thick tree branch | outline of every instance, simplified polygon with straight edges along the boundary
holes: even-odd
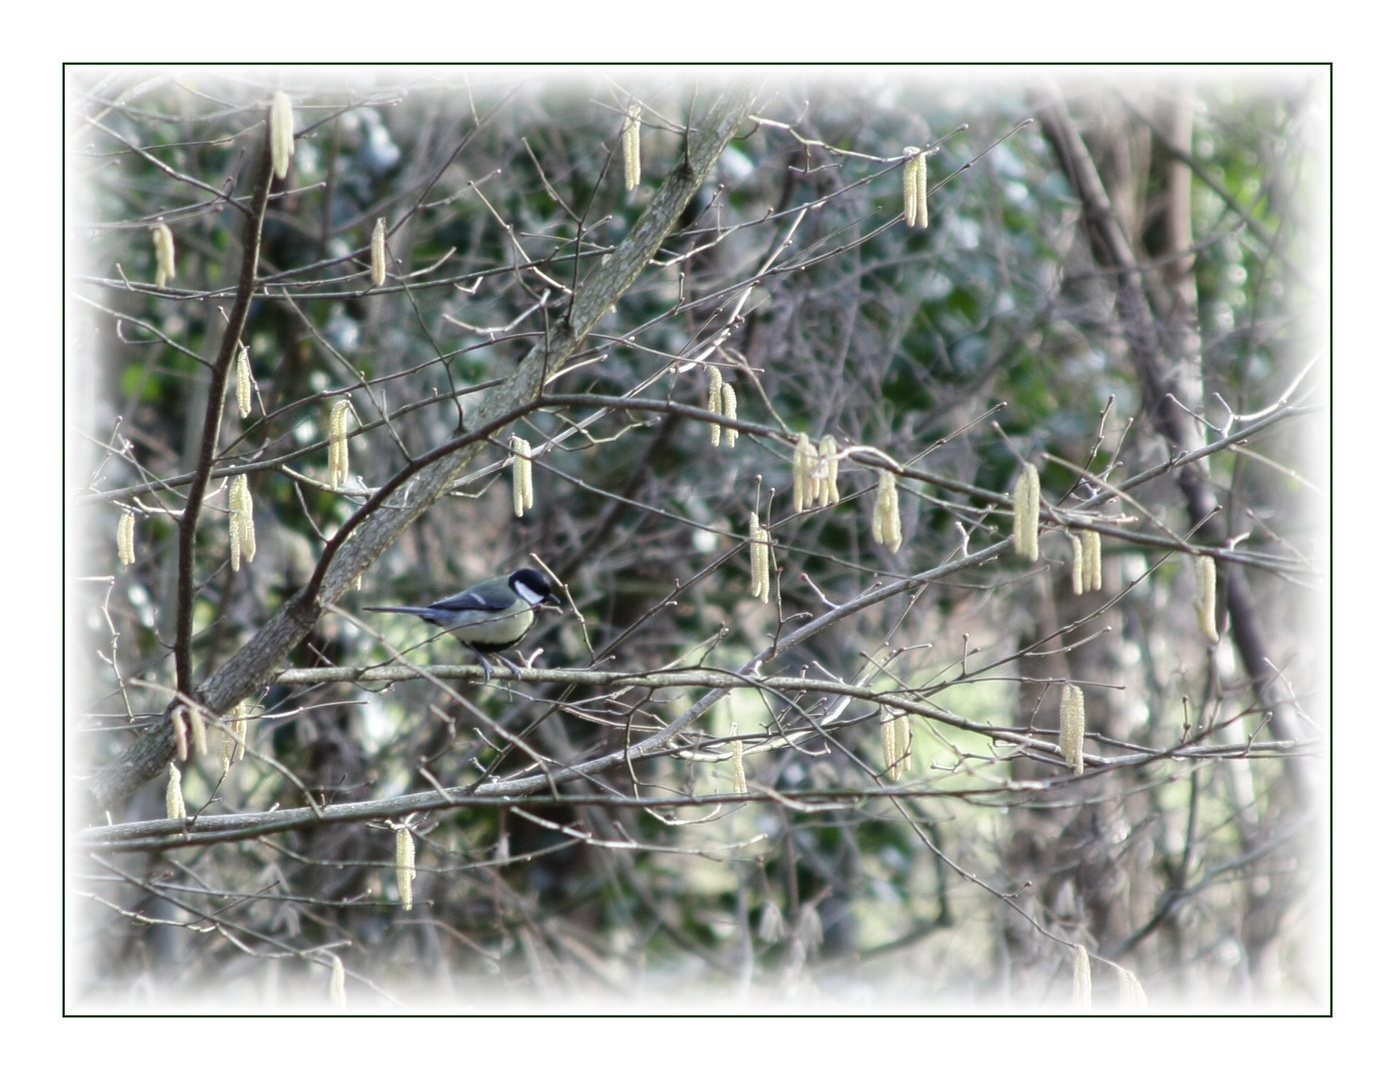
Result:
[[[190,845],[207,845],[339,823],[379,820],[455,807],[569,806],[586,805],[693,807],[750,801],[798,802],[807,810],[834,808],[878,793],[878,788],[827,789],[814,793],[759,790],[751,794],[639,796],[601,791],[561,794],[550,788],[619,763],[621,755],[613,753],[592,761],[553,768],[548,775],[535,775],[331,806],[203,816],[191,821],[160,819],[89,828],[77,836],[79,844],[108,851],[150,851]],[[897,710],[1006,743],[1060,765],[1059,777],[1030,782],[1010,781],[944,788],[936,781],[895,789],[899,796],[974,799],[1048,792],[1076,781],[1048,732],[975,722],[935,706],[911,692],[890,692],[820,679],[740,677],[724,672],[610,673],[561,669],[525,671],[525,681],[628,687],[712,687],[727,690],[746,688],[781,694],[811,694],[829,700],[846,697]],[[1163,748],[1119,744],[1122,753],[1085,755],[1093,773],[1106,769],[1135,768],[1161,760],[1191,761],[1272,756],[1287,758],[1311,751],[1311,745],[1280,742],[1201,743],[1199,734],[1191,741]],[[777,734],[745,736],[747,755],[784,747],[830,730],[819,726]],[[666,739],[652,737],[635,744],[627,755],[633,762],[676,753]],[[432,674],[453,678],[463,669],[437,667]],[[714,760],[721,758],[726,740],[713,739]]]
[[[383,820],[460,807],[499,809],[516,807],[603,806],[634,808],[692,808],[752,802],[774,802],[812,812],[860,804],[872,796],[885,793],[904,798],[939,798],[982,802],[985,797],[1008,796],[1020,799],[1025,792],[1047,793],[1079,781],[1070,774],[1055,745],[1017,731],[963,721],[955,725],[966,730],[980,730],[998,740],[1036,750],[1059,763],[1062,772],[1057,780],[950,788],[911,784],[886,793],[877,788],[827,788],[816,791],[783,792],[766,788],[748,792],[643,796],[599,790],[573,793],[534,792],[518,794],[501,789],[516,786],[515,781],[501,781],[479,788],[459,787],[322,807],[202,816],[192,821],[156,819],[85,829],[74,838],[81,846],[110,853],[165,850],[187,846],[204,846],[338,824]],[[1228,744],[1186,745],[1162,750],[1143,750],[1111,756],[1087,755],[1093,770],[1137,767],[1161,760],[1190,762],[1236,758],[1291,757],[1314,750],[1313,745],[1288,742],[1246,742]],[[636,760],[663,756],[671,750],[652,750],[630,755]],[[576,772],[559,770],[555,779],[575,778]],[[770,739],[771,746],[786,746],[785,736]],[[921,715],[935,712],[921,705],[915,710]],[[747,747],[747,756],[759,752],[761,747]]]
[[[193,694],[193,612],[195,596],[194,571],[195,548],[203,501],[216,457],[229,374],[242,334],[255,290],[263,224],[271,187],[272,165],[269,149],[262,145],[252,183],[253,194],[243,239],[242,261],[236,296],[213,367],[198,459],[189,488],[185,508],[179,522],[178,571],[175,658],[178,691],[186,696]]]

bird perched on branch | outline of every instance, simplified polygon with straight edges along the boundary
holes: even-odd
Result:
[[[517,677],[520,669],[501,653],[518,644],[532,627],[539,607],[561,607],[560,602],[543,575],[533,569],[519,569],[508,575],[489,579],[427,606],[368,606],[364,610],[414,615],[451,633],[478,656],[487,680],[493,676],[486,654],[496,654]]]

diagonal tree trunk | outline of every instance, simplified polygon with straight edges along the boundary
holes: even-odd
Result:
[[[1093,159],[1059,92],[1050,91],[1041,113],[1043,127],[1083,207],[1098,263],[1113,272],[1116,304],[1126,342],[1142,387],[1144,412],[1174,457],[1202,446],[1204,435],[1196,418],[1202,411],[1195,358],[1180,356],[1165,346],[1158,329],[1159,320],[1147,296],[1137,257],[1118,220]],[[1243,569],[1237,563],[1217,560],[1217,593],[1225,597],[1230,633],[1276,738],[1295,738],[1293,722],[1276,692],[1275,669]],[[1226,541],[1223,518],[1203,459],[1179,466],[1174,472],[1198,543],[1222,547]],[[1299,758],[1287,758],[1284,767],[1295,806],[1301,813],[1312,797]],[[1181,302],[1173,307],[1178,319],[1191,317]]]

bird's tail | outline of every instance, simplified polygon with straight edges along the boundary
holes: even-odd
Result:
[[[404,606],[365,606],[364,610],[368,611],[398,613],[402,613],[420,615],[428,609],[420,607]]]

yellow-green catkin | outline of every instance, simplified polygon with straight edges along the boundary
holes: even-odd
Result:
[[[1063,689],[1060,707],[1060,735],[1062,756],[1071,767],[1076,775],[1082,775],[1084,770],[1083,751],[1085,720],[1083,690],[1068,682]]]
[[[639,184],[641,174],[640,157],[640,129],[641,107],[637,104],[630,106],[622,126],[622,139],[626,190],[630,191]]]
[[[171,711],[171,720],[176,744],[175,755],[177,760],[185,762],[188,758],[188,747],[186,725],[186,709],[182,706],[178,706]]]
[[[818,462],[818,456],[807,433],[800,433],[794,453],[793,466],[793,493],[794,509],[797,514],[806,508],[812,506],[816,489],[814,478]]]
[[[287,95],[280,89],[274,93],[270,111],[270,149],[274,171],[277,178],[284,180],[287,175],[292,154],[294,140],[293,113],[291,103]]]
[[[732,758],[734,777],[734,790],[740,794],[747,794],[748,790],[743,758],[743,742],[739,736],[737,720],[733,719],[730,732],[732,740]]]
[[[887,547],[892,552],[899,550],[903,540],[898,497],[894,474],[883,471],[879,478],[877,500],[873,515],[872,530],[874,541]]]
[[[248,480],[246,474],[240,474],[234,482],[234,487],[240,489],[240,519],[242,550],[248,563],[253,562],[256,552],[256,542],[254,522],[253,504]]]
[[[1120,983],[1120,999],[1121,1011],[1128,1012],[1147,1012],[1147,998],[1141,983],[1133,972],[1121,967],[1117,969]]]
[[[724,382],[721,389],[722,413],[726,419],[733,421],[738,420],[737,407],[737,400],[734,388],[731,384]],[[725,434],[727,448],[733,448],[739,433],[735,427],[725,427]]]
[[[1099,533],[1092,530],[1085,530],[1079,537],[1074,533],[1069,534],[1073,552],[1072,573],[1072,587],[1075,594],[1102,589],[1101,541]]]
[[[233,712],[223,716],[223,724],[221,732],[221,770],[225,774],[229,771],[237,745],[237,741],[233,734]]]
[[[916,227],[923,229],[928,227],[928,175],[927,154],[923,152],[918,155],[918,163],[915,175],[915,191]]]
[[[135,560],[134,544],[135,526],[135,517],[132,510],[124,509],[118,523],[117,535],[119,563],[124,567],[132,564]]]
[[[329,988],[329,994],[331,1002],[336,1009],[343,1009],[347,1007],[345,983],[345,970],[341,958],[336,954],[331,956],[331,970]]]
[[[533,480],[531,463],[532,457],[532,449],[528,441],[518,436],[510,436],[509,447],[511,453],[513,500],[515,517],[522,517],[525,511],[532,508],[534,504]]]
[[[334,402],[331,407],[330,426],[329,470],[331,487],[337,488],[346,483],[349,475],[349,463],[347,437],[347,416],[351,408],[351,402],[345,398]]]
[[[229,499],[230,509],[230,557],[234,572],[238,572],[243,559],[250,563],[255,558],[256,544],[252,501],[246,475],[240,474],[232,480]]]
[[[1092,530],[1085,532],[1083,541],[1084,555],[1084,584],[1087,591],[1096,591],[1102,589],[1101,537],[1099,533]]]
[[[919,223],[921,201],[924,197],[925,186],[921,178],[925,167],[925,157],[916,146],[906,146],[903,151],[907,157],[903,173],[903,204],[904,218],[908,227],[915,228]]]
[[[187,710],[190,724],[191,744],[192,750],[195,757],[204,756],[207,751],[206,726],[202,712],[199,708],[193,707]]]
[[[180,771],[172,761],[168,767],[168,776],[166,792],[166,801],[167,819],[183,819],[186,815],[186,808],[182,794],[181,777]]]
[[[171,230],[161,217],[153,228],[153,240],[156,258],[156,267],[155,284],[157,288],[162,288],[176,276],[176,262],[174,238]]]
[[[416,875],[415,866],[415,845],[409,829],[405,827],[395,828],[396,836],[396,876],[403,909],[410,911],[413,905],[412,882]]]
[[[232,764],[240,760],[244,757],[247,730],[246,711],[246,702],[239,702],[230,713],[224,717],[224,727],[222,741],[222,771],[226,773]]]
[[[385,283],[386,274],[385,219],[380,217],[376,221],[371,234],[371,280],[373,287],[380,287]]]
[[[1214,559],[1210,556],[1198,556],[1195,561],[1197,589],[1193,606],[1197,614],[1199,627],[1209,642],[1216,643],[1220,640],[1216,625],[1216,569]]]
[[[896,754],[900,772],[905,772],[909,765],[910,741],[910,724],[909,717],[905,714],[898,714],[893,720]]]
[[[719,414],[723,413],[723,392],[724,382],[719,368],[714,365],[709,368],[709,388],[707,406],[709,412]],[[721,424],[711,423],[710,428],[710,435],[711,445],[715,447],[720,445],[722,434],[722,428]]]
[[[813,500],[821,507],[836,504],[840,498],[837,487],[839,464],[839,451],[836,439],[829,434],[820,441],[813,477],[814,481]]]
[[[886,720],[881,723],[880,728],[884,764],[887,776],[890,781],[895,782],[900,776],[900,757],[897,746],[897,739],[894,720]]]
[[[752,595],[765,603],[769,601],[770,581],[770,537],[768,531],[762,527],[756,512],[750,512],[749,534],[752,572]]]
[[[1038,535],[1038,522],[1040,510],[1040,481],[1038,471],[1033,464],[1027,463],[1018,479],[1014,494],[1014,542],[1016,552],[1034,563],[1039,558]]]
[[[1076,945],[1074,952],[1074,972],[1073,1003],[1076,1011],[1088,1013],[1091,1009],[1091,976],[1089,955],[1084,946]]]
[[[785,939],[788,935],[788,927],[777,903],[772,899],[768,898],[763,902],[758,932],[759,939],[768,944]]]
[[[245,418],[250,415],[252,395],[252,379],[248,349],[246,345],[239,343],[236,358],[236,396],[240,417]]]

